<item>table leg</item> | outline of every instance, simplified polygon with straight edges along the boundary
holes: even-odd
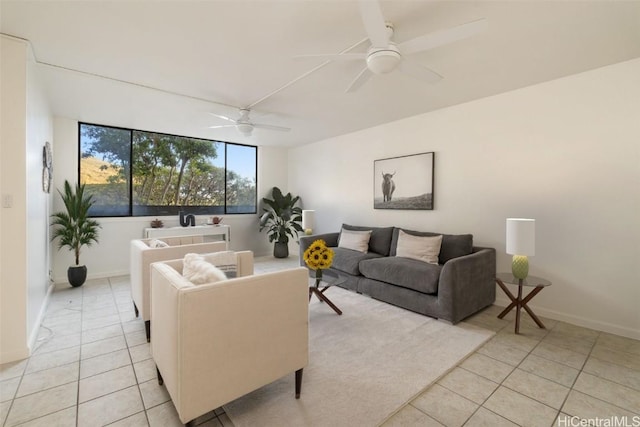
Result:
[[[342,315],[342,311],[336,306],[318,289],[314,287],[311,287],[309,291],[316,295],[321,302],[323,301],[327,303],[338,315]]]
[[[509,298],[512,302],[498,315],[498,318],[501,319],[517,305],[517,301],[515,297],[509,290],[506,286],[500,279],[496,279],[497,284],[500,286],[503,291]]]
[[[527,305],[528,302],[538,293],[543,289],[543,286],[536,286],[524,299],[522,302],[522,306],[536,323],[539,327],[545,329],[545,325],[543,323]]]
[[[516,313],[515,332],[517,334],[519,334],[520,320],[520,314],[522,303],[522,280],[520,280],[520,282],[518,286],[518,295],[516,305]]]
[[[527,303],[544,288],[541,286],[536,286],[526,297],[522,298],[522,294],[523,288],[521,279],[518,285],[518,293],[517,297],[512,294],[506,286],[500,279],[496,279],[497,284],[498,284],[511,301],[511,303],[497,316],[501,319],[514,308],[516,308],[515,334],[519,334],[520,320],[522,307],[527,312],[539,327],[545,329],[545,325],[543,323],[528,306]]]

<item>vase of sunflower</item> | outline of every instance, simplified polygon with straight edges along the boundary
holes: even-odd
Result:
[[[303,258],[307,266],[315,272],[316,281],[320,281],[322,278],[322,271],[331,267],[334,254],[333,250],[329,248],[324,240],[318,239],[313,242],[305,251],[303,255]]]

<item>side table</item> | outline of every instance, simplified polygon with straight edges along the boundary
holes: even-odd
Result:
[[[326,302],[338,315],[342,315],[342,312],[324,293],[329,287],[344,283],[347,279],[345,276],[333,270],[329,269],[324,270],[321,278],[317,278],[315,275],[315,270],[309,268],[309,277],[313,280],[313,284],[309,284],[309,302],[311,299],[312,295],[316,295],[320,302]],[[320,286],[322,282],[323,287],[321,289]]]
[[[528,306],[527,303],[545,287],[549,286],[553,283],[545,279],[534,276],[528,276],[524,279],[517,279],[510,273],[498,273],[496,276],[496,282],[510,299],[511,303],[497,317],[501,319],[515,307],[516,311],[515,333],[519,335],[520,319],[520,311],[523,307],[539,327],[545,329],[545,327],[542,322]],[[505,284],[509,284],[518,286],[518,293],[517,298],[512,294]],[[523,299],[522,295],[524,286],[535,288]]]

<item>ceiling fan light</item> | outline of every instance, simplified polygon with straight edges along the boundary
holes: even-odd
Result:
[[[250,136],[252,133],[254,126],[249,123],[237,123],[237,128],[240,133],[245,136]]]
[[[366,59],[367,65],[370,71],[376,74],[385,74],[391,72],[397,67],[401,60],[401,54],[396,50],[378,50],[368,55]]]

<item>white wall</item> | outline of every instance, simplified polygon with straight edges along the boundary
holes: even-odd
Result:
[[[26,190],[26,152],[25,148],[26,132],[26,85],[27,43],[0,35],[0,117],[1,157],[0,182],[3,205],[0,216],[0,363],[23,358],[28,356],[27,338],[26,291],[27,274],[26,255],[26,223],[27,213]],[[6,197],[12,198],[11,207],[5,206]]]
[[[99,243],[82,249],[80,263],[88,265],[88,278],[105,277],[129,273],[129,244],[131,239],[143,238],[143,229],[150,226],[150,221],[157,217],[131,217],[127,218],[107,218],[99,219],[101,226]],[[54,123],[54,138],[56,142],[54,153],[54,188],[61,189],[65,179],[74,184],[77,180],[78,162],[78,121],[56,116]],[[272,250],[265,233],[259,233],[258,215],[226,215],[223,222],[231,227],[231,250],[253,250],[256,256],[269,254]],[[260,199],[269,195],[273,186],[287,187],[287,152],[284,148],[266,147],[258,147],[258,195]],[[68,266],[74,263],[71,251],[63,249],[53,253],[53,278],[56,283],[66,282],[66,273]],[[172,217],[158,217],[163,221],[165,226],[179,226],[177,215]],[[55,189],[55,194],[53,206],[54,211],[64,209],[59,195]],[[196,216],[198,225],[206,221],[206,216]]]
[[[42,191],[42,147],[47,140],[51,141],[51,125],[49,109],[39,82],[36,67],[27,42],[2,35],[0,39],[1,70],[0,75],[1,100],[0,115],[0,184],[3,202],[7,196],[11,199],[10,207],[4,204],[0,212],[0,364],[26,357],[37,336],[41,311],[45,305],[46,295],[50,288],[48,278],[49,263],[48,254],[48,210],[50,197]]]
[[[505,218],[510,217],[536,218],[536,256],[530,259],[530,273],[550,279],[554,284],[536,296],[531,305],[537,314],[640,339],[640,220],[640,59],[627,62],[418,116],[291,150],[289,154],[289,189],[304,198],[306,208],[316,209],[317,232],[337,231],[342,222],[365,225],[390,225],[448,233],[473,233],[475,245],[495,247],[498,254],[498,271],[510,271],[510,258],[505,253]],[[435,211],[373,210],[373,160],[429,151],[435,151]],[[498,288],[498,302],[505,305],[507,301]]]
[[[42,182],[43,160],[43,147],[47,141],[52,143],[53,133],[52,115],[49,106],[33,55],[30,53],[27,65],[27,95],[26,158],[27,216],[27,261],[28,265],[27,278],[27,327],[30,332],[29,344],[31,348],[36,340],[44,309],[46,296],[51,287],[49,278],[51,245],[50,247],[49,219],[52,194],[43,192]]]

